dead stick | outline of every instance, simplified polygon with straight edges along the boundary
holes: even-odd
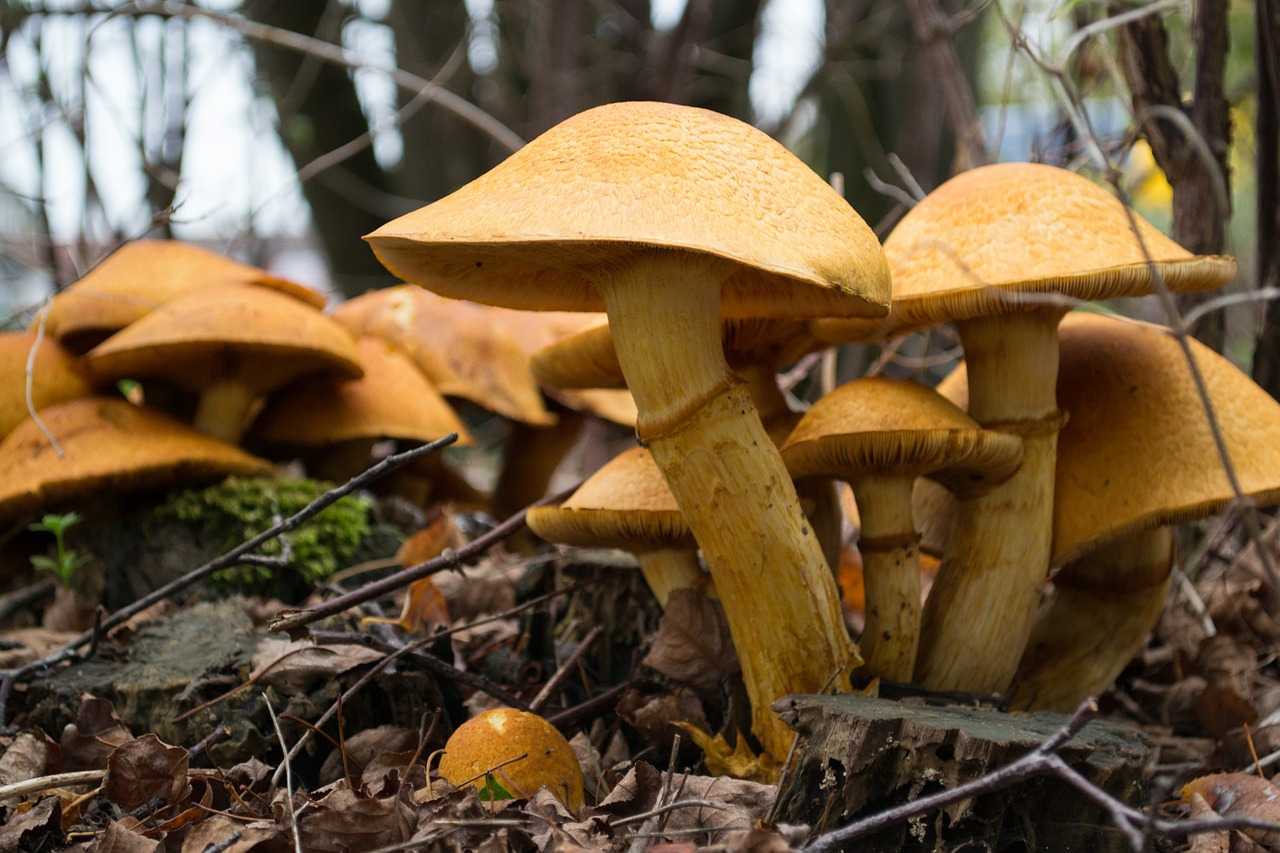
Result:
[[[407,568],[403,571],[391,576],[365,585],[309,609],[283,611],[270,623],[269,630],[274,633],[288,632],[294,639],[298,638],[297,633],[308,625],[401,588],[413,582],[444,570],[455,568],[476,557],[524,527],[527,508],[519,511],[493,529],[460,548],[448,550],[440,556]],[[564,491],[547,497],[532,505],[536,507],[562,501],[578,487],[576,485]]]

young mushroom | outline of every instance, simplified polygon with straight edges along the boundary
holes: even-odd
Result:
[[[705,590],[710,580],[698,561],[697,543],[656,464],[645,448],[634,448],[620,454],[588,478],[569,498],[555,506],[530,507],[525,518],[531,530],[547,541],[583,547],[612,547],[633,553],[647,584],[661,606],[665,607],[673,589]]]
[[[780,449],[789,470],[796,479],[834,476],[850,482],[860,510],[862,528],[859,541],[865,586],[866,620],[860,646],[869,674],[903,682],[912,680],[920,628],[921,595],[918,538],[911,511],[912,486],[917,477],[929,477],[961,496],[983,492],[1011,476],[1022,459],[1022,441],[1014,435],[984,429],[956,406],[927,387],[905,380],[871,377],[847,383],[815,402]]]
[[[946,182],[909,211],[884,243],[893,273],[893,324],[899,331],[950,321],[960,335],[971,382],[968,413],[983,426],[1022,437],[1024,462],[1010,479],[985,494],[961,500],[956,525],[924,613],[916,680],[931,688],[996,694],[1008,689],[1027,639],[1049,562],[1056,439],[1061,419],[1055,395],[1058,351],[1057,326],[1073,300],[1096,300],[1152,293],[1157,275],[1172,292],[1220,287],[1235,274],[1235,262],[1228,258],[1195,256],[1161,234],[1097,184],[1065,170],[1040,164],[1004,163],[970,170]],[[820,338],[839,339],[840,319],[815,322]],[[849,324],[851,336],[865,336],[867,325]]]
[[[875,316],[887,310],[890,282],[876,235],[835,191],[781,145],[747,124],[709,111],[663,103],[627,102],[590,109],[550,129],[492,170],[449,196],[387,224],[367,237],[382,262],[398,276],[446,295],[522,309],[606,311],[620,362],[639,412],[637,431],[654,456],[701,547],[724,605],[753,710],[753,731],[770,755],[785,757],[794,736],[769,706],[788,693],[817,691],[858,662],[843,625],[836,588],[814,535],[800,510],[794,487],[743,386],[725,363],[720,334],[721,316]]]
[[[248,426],[260,397],[294,380],[312,373],[330,371],[353,378],[362,375],[355,345],[349,333],[321,312],[297,300],[262,287],[238,284],[195,292],[166,303],[104,341],[84,356],[91,373],[98,379],[160,379],[196,393],[199,399],[193,422],[197,429],[225,441],[236,443]]]

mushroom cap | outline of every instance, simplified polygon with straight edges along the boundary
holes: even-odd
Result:
[[[32,403],[37,410],[56,403],[89,395],[92,391],[92,385],[71,354],[53,338],[44,337],[36,353],[31,376]],[[4,436],[29,416],[26,397],[26,370],[29,357],[37,338],[35,331],[0,333],[0,437]]]
[[[487,173],[444,198],[386,224],[366,237],[383,264],[402,278],[450,296],[514,308],[600,312],[604,306],[587,272],[611,267],[631,255],[655,249],[681,250],[726,259],[737,266],[721,287],[724,316],[881,316],[889,304],[889,274],[876,235],[837,192],[780,144],[744,122],[710,111],[664,103],[622,102],[589,109],[553,127]]]
[[[532,354],[531,364],[534,375],[544,384],[567,388],[620,388],[626,385],[609,326],[605,320],[550,343]],[[732,369],[758,364],[774,370],[826,345],[809,334],[807,321],[765,318],[735,318],[722,321],[722,339],[726,361]]]
[[[556,419],[545,407],[538,384],[530,373],[527,356],[517,337],[508,328],[504,317],[487,306],[442,297],[413,285],[403,285],[366,293],[340,305],[331,313],[334,319],[355,334],[378,336],[408,354],[441,394],[464,399],[512,420],[535,425],[550,425]]]
[[[215,288],[230,284],[253,284],[281,292],[321,310],[326,302],[323,295],[307,287],[188,243],[166,240],[138,240],[123,245],[50,301],[45,328],[75,352],[83,352],[115,332],[136,321],[158,306],[187,293],[204,288]]]
[[[303,375],[328,370],[353,378],[362,375],[353,338],[346,330],[318,310],[295,299],[262,287],[237,284],[196,291],[168,302],[104,341],[84,356],[92,373],[102,379],[163,379],[197,392],[219,379],[234,378],[259,395]]]
[[[584,781],[581,767],[569,743],[554,726],[538,715],[503,706],[481,713],[459,726],[446,743],[438,768],[441,776],[456,786],[469,785],[482,790],[487,783],[485,773],[492,772],[496,782],[516,798],[532,797],[544,785],[574,813],[581,808],[584,800]]]
[[[1060,327],[1061,357],[1058,396],[1068,420],[1059,436],[1052,563],[1062,564],[1132,532],[1204,518],[1227,509],[1234,497],[1182,349],[1167,329],[1080,312],[1069,315]],[[1193,339],[1188,340],[1206,387],[1243,494],[1263,506],[1280,502],[1280,404],[1223,356]]]
[[[901,378],[867,377],[842,385],[812,404],[780,450],[792,477],[831,476],[849,477],[869,473],[928,476],[955,491],[973,492],[1000,483],[1012,475],[1022,461],[1022,440],[1014,435],[984,429],[958,407],[928,387]]]
[[[428,444],[451,432],[459,434],[458,446],[474,442],[460,419],[422,372],[402,353],[381,339],[365,335],[355,341],[364,376],[354,379],[325,374],[305,377],[274,394],[251,428],[252,439],[265,446],[293,450],[321,447],[351,440],[375,440],[387,438]]]
[[[660,470],[646,449],[638,447],[621,453],[593,474],[566,500],[558,506],[531,507],[526,513],[526,522],[536,534],[549,541],[584,547],[609,547],[632,551],[656,548],[696,548],[697,544]]]
[[[1235,260],[1220,256],[1196,256],[1169,239],[1101,187],[1082,176],[1057,167],[1031,163],[1001,163],[965,171],[941,185],[905,215],[885,241],[884,250],[893,274],[893,324],[900,329],[1025,310],[1040,303],[1016,298],[1021,294],[1062,294],[1082,301],[1153,293],[1152,273],[1146,262],[1144,247],[1169,290],[1177,291],[1206,290],[1224,285],[1236,272]],[[827,340],[839,340],[840,321],[818,321],[818,333]],[[849,332],[867,336],[873,324],[846,324]]]
[[[206,483],[231,475],[269,475],[272,465],[236,447],[203,434],[162,413],[132,404],[121,398],[96,396],[81,398],[49,406],[39,414],[65,454],[61,459],[36,421],[27,418],[0,442],[0,466],[6,473],[0,481],[0,519],[10,520],[95,496]]]

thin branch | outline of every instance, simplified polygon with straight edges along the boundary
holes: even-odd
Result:
[[[308,36],[200,7],[172,2],[147,2],[128,3],[113,10],[107,18],[118,15],[142,16],[147,15],[209,19],[237,32],[244,37],[286,48],[347,69],[368,68],[386,74],[401,88],[417,93],[484,133],[510,152],[518,151],[526,141],[491,115],[465,99],[426,79],[396,67],[362,61],[343,48]]]

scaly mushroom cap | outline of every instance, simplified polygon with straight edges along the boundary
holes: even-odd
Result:
[[[458,446],[474,443],[462,422],[427,378],[406,356],[378,337],[363,336],[355,341],[364,375],[356,380],[320,374],[297,381],[273,396],[250,430],[253,439],[269,447],[292,449],[315,448],[353,440],[395,439],[423,443],[434,441],[451,432],[459,434]]]
[[[1137,215],[1128,213],[1121,201],[1083,176],[1052,166],[1029,163],[1004,163],[969,170],[944,183],[903,218],[883,246],[893,272],[895,316],[905,324],[931,324],[1019,310],[1018,293],[1060,293],[1079,300],[1097,300],[1153,293],[1152,273],[1146,262],[1148,254],[1170,291],[1215,289],[1228,282],[1237,266],[1230,257],[1192,255]]]
[[[76,352],[84,352],[118,330],[136,321],[158,306],[196,290],[234,284],[253,284],[282,292],[316,309],[323,309],[325,302],[324,296],[300,284],[274,276],[264,270],[236,262],[211,251],[179,241],[139,240],[123,245],[86,274],[51,300],[46,321],[46,330]]]
[[[1017,469],[1022,457],[1022,442],[1017,436],[983,429],[959,408],[929,388],[907,380],[868,376],[841,386],[815,403],[805,414],[782,447],[783,458],[794,477],[851,475],[862,472],[897,473],[912,476],[928,476],[957,492],[973,491],[1004,481]]]
[[[654,249],[684,250],[729,260],[738,267],[723,284],[724,316],[880,316],[890,300],[888,272],[875,234],[836,192],[776,141],[743,122],[710,111],[662,103],[624,102],[589,109],[555,126],[492,170],[448,196],[385,225],[366,237],[381,261],[398,276],[446,295],[515,308],[543,310],[600,311],[605,307],[593,284],[576,270],[606,267],[635,252]],[[769,180],[743,180],[743,163]]]
[[[467,785],[483,790],[488,783],[485,775],[491,773],[494,781],[515,798],[530,798],[544,786],[573,812],[582,808],[584,799],[584,782],[582,770],[569,743],[549,722],[535,714],[510,708],[496,708],[473,717],[458,728],[447,742],[439,764],[440,775],[455,786]]]
[[[233,377],[256,394],[265,393],[305,374],[329,370],[352,378],[362,375],[354,342],[347,331],[319,311],[295,299],[261,287],[239,284],[194,292],[163,305],[95,347],[85,358],[93,374],[104,379],[162,379],[199,393],[212,379]]]
[[[1234,497],[1217,452],[1203,406],[1181,348],[1167,329],[1078,312],[1067,316],[1060,328],[1061,362],[1058,396],[1069,418],[1060,434],[1052,563],[1063,564],[1104,543],[1141,530],[1203,518],[1225,510]],[[1191,338],[1190,343],[1244,495],[1264,506],[1280,502],[1280,404],[1225,358]]]
[[[343,303],[331,312],[334,319],[356,335],[377,335],[408,354],[442,395],[466,399],[490,411],[519,422],[545,426],[554,422],[554,416],[546,410],[537,384],[529,371],[527,354],[499,316],[491,308],[456,299],[447,299],[409,284],[370,292]]]
[[[34,360],[31,378],[32,403],[37,410],[56,403],[89,395],[92,391],[92,384],[76,364],[73,356],[54,339],[46,337],[42,340]],[[26,397],[27,378],[26,374],[27,364],[37,337],[36,332],[14,332],[0,334],[0,437],[4,436],[29,416]]]
[[[527,523],[533,531],[546,540],[583,547],[608,547],[630,550],[645,548],[696,548],[697,544],[660,470],[645,449],[637,447],[620,454],[588,478],[571,496],[558,506],[531,507],[526,514]]]
[[[229,475],[269,475],[273,466],[231,445],[208,437],[166,415],[111,397],[86,397],[49,406],[39,414],[65,454],[61,459],[35,420],[24,421],[0,442],[0,467],[6,474],[0,481],[0,519],[9,520],[84,500],[96,495],[112,496],[122,493],[212,482]]]

